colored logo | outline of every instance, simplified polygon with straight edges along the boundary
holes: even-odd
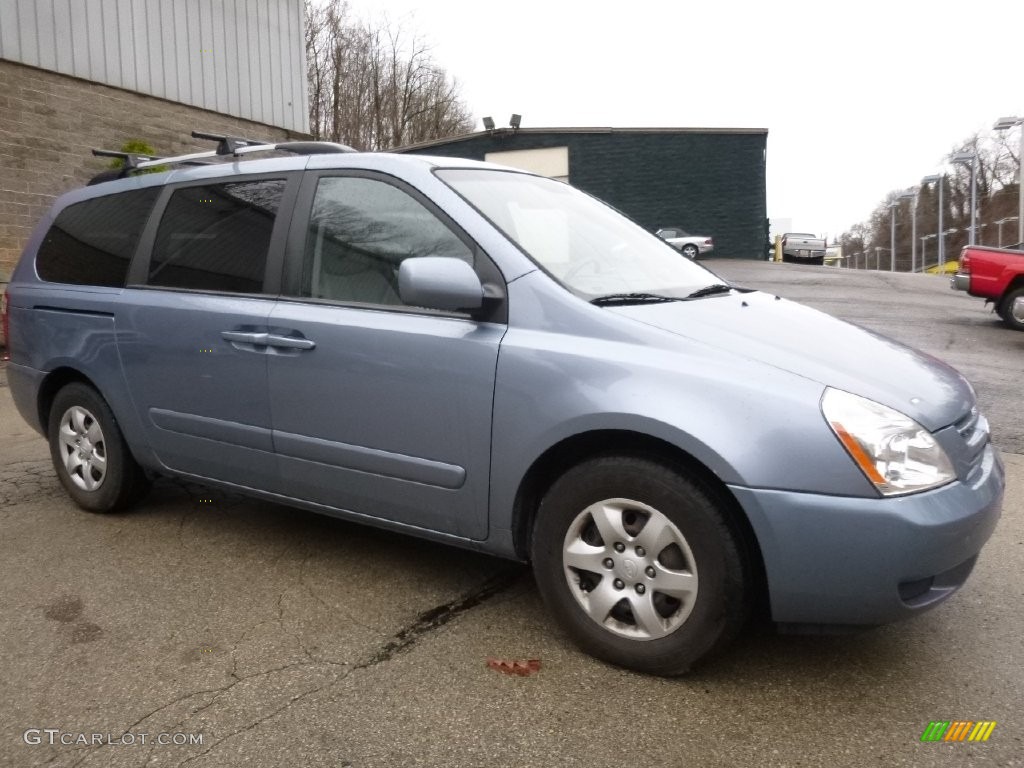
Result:
[[[983,742],[989,739],[996,725],[996,721],[930,721],[920,738],[921,742],[936,742],[940,741],[955,742],[971,741],[976,742]]]

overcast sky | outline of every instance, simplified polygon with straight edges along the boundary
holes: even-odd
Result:
[[[523,115],[522,127],[602,126],[625,127],[755,127],[768,129],[767,200],[769,217],[792,219],[793,228],[834,236],[867,217],[888,191],[916,184],[922,176],[937,172],[953,144],[980,130],[987,131],[998,116],[1024,113],[1024,0],[931,1],[901,0],[730,2],[725,0],[611,3],[574,0],[516,0],[512,2],[471,2],[459,0],[349,0],[358,16],[380,19],[382,14],[431,40],[435,59],[459,80],[465,100],[477,119],[490,114],[501,127],[513,111]]]

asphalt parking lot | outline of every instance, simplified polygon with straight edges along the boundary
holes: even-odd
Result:
[[[841,638],[780,636],[764,626],[753,626],[727,654],[681,679],[655,679],[611,668],[578,652],[547,618],[526,567],[299,511],[162,480],[136,512],[98,517],[75,509],[53,475],[45,442],[20,420],[0,379],[0,623],[0,666],[5,692],[0,699],[0,766],[107,766],[588,766],[1024,766],[1024,613],[1024,410],[1020,383],[1024,335],[1002,328],[979,301],[949,290],[947,281],[937,277],[714,261],[707,265],[734,282],[802,301],[925,350],[959,367],[973,381],[1007,465],[1008,491],[1002,520],[966,587],[946,605],[910,622]],[[921,733],[932,720],[995,720],[998,724],[987,743],[920,743]],[[529,676],[508,676],[486,667],[487,658],[540,659],[540,670]],[[157,744],[160,737],[202,739],[202,744]],[[78,744],[77,734],[101,734],[108,743]],[[59,731],[52,746],[44,729]]]

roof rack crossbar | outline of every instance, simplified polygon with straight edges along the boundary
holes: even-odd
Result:
[[[108,157],[121,159],[124,163],[122,169],[126,172],[141,167],[141,163],[146,162],[157,161],[161,159],[156,156],[101,149],[92,149],[91,151],[94,156],[101,157]]]

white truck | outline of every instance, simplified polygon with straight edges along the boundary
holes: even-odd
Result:
[[[782,235],[782,256],[784,262],[817,265],[823,265],[825,256],[827,244],[825,239],[812,234],[804,233],[790,233]]]

